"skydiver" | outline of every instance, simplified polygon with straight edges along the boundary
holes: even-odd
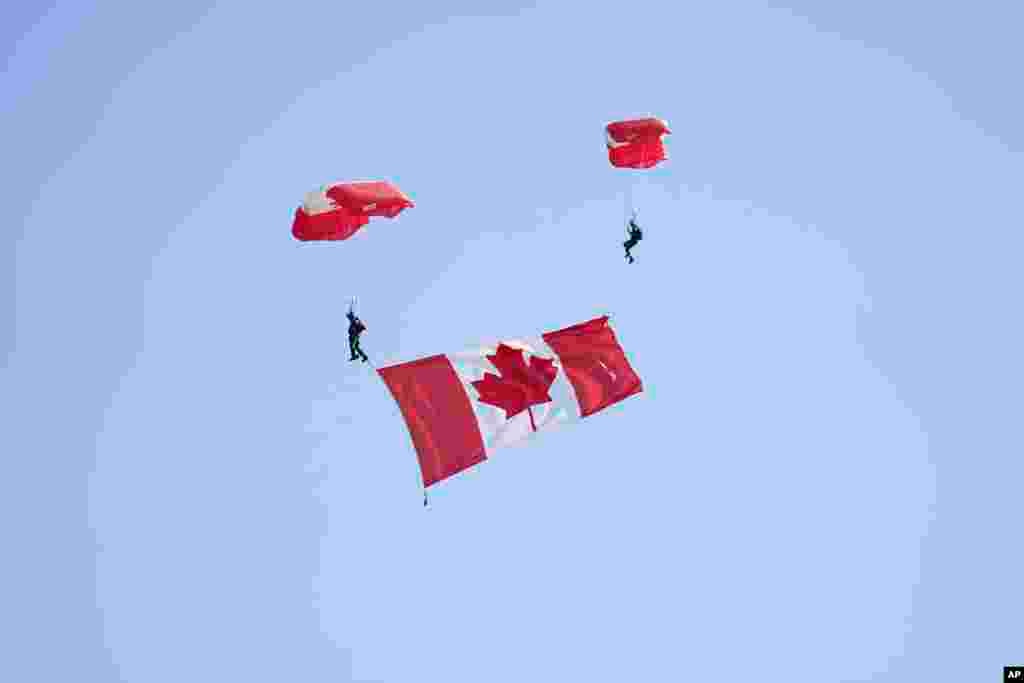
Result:
[[[636,222],[636,215],[634,211],[633,216],[629,219],[627,232],[630,238],[623,244],[625,251],[625,257],[631,265],[635,260],[631,255],[630,250],[637,245],[638,242],[642,240],[642,232],[639,226]]]
[[[354,361],[360,356],[363,362],[367,362],[368,358],[361,348],[359,341],[359,337],[367,328],[359,318],[354,315],[352,303],[346,316],[349,321],[348,336],[351,356],[350,361]]]

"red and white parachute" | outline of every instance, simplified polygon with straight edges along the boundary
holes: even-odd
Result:
[[[334,182],[307,194],[302,205],[296,211],[292,228],[292,235],[299,241],[334,241],[347,239],[369,222],[370,216],[394,217],[414,204],[399,188],[387,181]]]
[[[606,127],[606,142],[610,163],[616,168],[646,169],[650,168],[667,159],[662,137],[672,133],[664,120],[656,118],[639,119],[626,120],[609,123]]]
[[[618,121],[607,124],[605,128],[606,145],[610,164],[617,169],[636,170],[645,170],[650,169],[663,162],[668,158],[663,141],[663,136],[671,133],[667,123],[659,118],[649,117],[645,118]],[[624,201],[627,214],[636,212],[633,203],[633,179],[630,178],[625,190]]]

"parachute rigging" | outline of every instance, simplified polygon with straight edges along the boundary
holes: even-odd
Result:
[[[634,170],[645,170],[650,169],[667,160],[668,156],[663,143],[663,136],[671,133],[667,123],[659,118],[650,117],[646,118],[616,121],[605,125],[605,139],[610,164],[617,169]],[[635,208],[631,181],[624,192],[624,201],[627,216]]]

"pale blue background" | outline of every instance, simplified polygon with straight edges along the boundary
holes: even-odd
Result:
[[[0,681],[259,682],[716,681],[753,671],[766,682],[997,681],[1004,664],[1023,663],[1020,234],[1024,110],[1020,3],[801,3],[787,10],[753,3],[551,3],[525,8],[469,1],[404,3],[71,3],[45,11],[31,3],[7,3],[2,23],[3,277],[3,635]],[[346,363],[343,302],[356,293],[369,328],[363,344],[376,361],[458,350],[485,337],[534,335],[608,311],[648,390],[643,396],[438,486],[424,511],[414,453],[396,406],[368,366]],[[289,235],[292,212],[304,193],[335,178],[393,178],[418,204],[395,221],[377,220],[349,243],[300,246]],[[651,113],[671,122],[671,163],[639,178],[635,190],[646,234],[633,267],[622,262],[624,175],[608,168],[601,132],[607,120]]]

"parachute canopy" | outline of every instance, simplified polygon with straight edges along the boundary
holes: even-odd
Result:
[[[345,240],[369,222],[369,216],[379,216],[393,218],[406,208],[414,206],[413,202],[393,184],[385,181],[361,181],[329,184],[316,191],[307,194],[302,205],[296,211],[292,229],[293,236],[300,241]]]
[[[606,141],[610,162],[614,167],[640,169],[651,168],[667,158],[661,136],[671,133],[666,122],[657,118],[646,118],[613,122],[606,126]]]

